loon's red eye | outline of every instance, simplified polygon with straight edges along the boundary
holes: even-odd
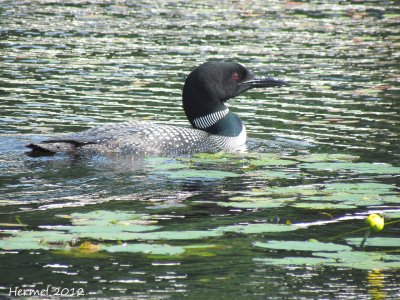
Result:
[[[232,75],[232,79],[236,81],[239,80],[239,76],[237,72],[234,72]]]

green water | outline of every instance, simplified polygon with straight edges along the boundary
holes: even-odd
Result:
[[[400,297],[400,261],[399,248],[400,189],[399,95],[400,5],[395,1],[320,1],[316,2],[264,1],[0,1],[0,297],[15,297],[10,291],[48,288],[51,294],[62,288],[67,296],[81,288],[82,298],[171,299],[322,299],[391,299]],[[151,157],[139,165],[127,158],[113,161],[62,156],[35,158],[26,156],[24,145],[56,134],[77,132],[98,125],[136,119],[147,119],[177,125],[188,125],[181,107],[181,90],[186,74],[206,60],[233,60],[241,63],[260,76],[271,76],[288,81],[289,85],[281,88],[251,91],[229,101],[230,109],[242,117],[249,136],[249,153],[238,155],[219,154],[160,159]],[[363,250],[358,246],[366,230],[363,219],[372,212],[384,214],[386,225],[382,232],[372,234]]]

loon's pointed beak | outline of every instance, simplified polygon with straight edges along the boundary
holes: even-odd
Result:
[[[275,79],[271,77],[266,77],[268,78],[254,78],[240,83],[240,86],[245,90],[253,88],[264,87],[272,87],[285,85],[287,83],[284,81]]]

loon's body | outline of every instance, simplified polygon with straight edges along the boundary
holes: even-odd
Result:
[[[68,136],[62,139],[56,139],[28,145],[34,151],[40,151],[44,154],[48,154],[60,152],[75,154],[111,154],[134,155],[139,157],[156,156],[171,156],[207,152],[211,153],[221,151],[233,152],[244,149],[246,138],[246,134],[244,126],[241,134],[237,137],[227,137],[211,134],[204,131],[193,128],[159,124],[148,121],[133,121],[124,123],[112,124],[93,128],[72,136]]]
[[[208,62],[201,65],[191,72],[187,78],[183,90],[183,108],[193,128],[159,124],[147,121],[137,121],[115,124],[111,124],[93,128],[77,134],[59,137],[27,146],[32,149],[30,155],[45,154],[50,155],[59,152],[74,154],[114,154],[132,155],[140,157],[149,156],[170,156],[203,152],[216,152],[220,151],[233,152],[244,150],[246,141],[246,129],[239,117],[233,113],[224,105],[225,101],[238,95],[244,91],[256,87],[280,86],[284,82],[270,78],[256,79],[253,74],[240,64],[224,62]]]

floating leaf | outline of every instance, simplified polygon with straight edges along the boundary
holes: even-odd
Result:
[[[335,260],[335,263],[331,263],[331,265],[350,268],[365,269],[369,270],[378,269],[393,269],[400,268],[400,255],[388,255],[384,253],[376,252],[354,251],[342,251],[344,252],[333,253],[321,252],[317,252],[312,255],[327,258],[331,258]]]
[[[237,196],[235,197],[231,197],[230,200],[233,201],[242,202],[240,201],[262,202],[281,203],[282,203],[295,200],[297,199],[293,197],[289,198],[276,198],[265,196],[267,197],[249,196]]]
[[[384,214],[384,217],[398,219],[396,218],[400,218],[400,211],[396,211],[392,212],[388,212]],[[399,202],[397,203],[400,203],[400,199]]]
[[[240,202],[236,201],[234,202],[215,202],[220,206],[224,207],[245,208],[253,209],[260,208],[275,208],[279,207],[284,206],[284,203],[280,202],[264,201],[242,201]]]
[[[75,238],[76,238],[76,235],[68,234],[62,232],[52,231],[17,231],[19,232],[14,232],[12,236],[4,238],[0,240],[0,248],[6,250],[23,250],[46,249],[54,248],[63,247],[63,244],[69,242]]]
[[[380,205],[384,203],[398,203],[399,197],[395,195],[394,189],[394,185],[369,182],[362,183],[334,183],[323,185],[323,192],[326,194],[315,195],[308,197],[304,197],[307,201],[329,202],[333,205],[337,204],[346,205],[350,207],[359,206],[363,206]],[[300,203],[295,207],[308,206]]]
[[[325,187],[327,190],[331,190],[337,192],[359,193],[363,193],[367,190],[368,192],[373,191],[377,193],[391,192],[395,187],[396,189],[395,185],[387,184],[372,182],[362,182],[360,183],[334,183],[326,184]]]
[[[342,251],[338,252],[313,252],[314,257],[294,257],[272,258],[267,257],[265,258],[255,258],[254,261],[269,265],[273,265],[287,267],[288,265],[301,267],[306,266],[317,266],[321,265],[345,268],[368,270],[383,269],[396,269],[400,268],[400,255],[390,255],[374,252],[346,251]]]
[[[165,255],[177,255],[181,254],[185,252],[184,248],[179,246],[172,246],[164,244],[163,245],[155,244],[137,243],[139,244],[127,244],[107,246],[103,246],[102,249],[108,252],[113,252],[111,253],[120,252],[124,252],[137,253],[139,252],[148,254]]]
[[[220,233],[210,230],[186,231],[166,231],[144,232],[128,232],[128,230],[122,231],[118,229],[114,230],[111,227],[107,232],[100,227],[94,231],[88,230],[87,226],[83,226],[81,227],[71,227],[70,229],[76,236],[94,239],[103,240],[115,240],[113,241],[122,240],[126,241],[129,240],[187,240],[200,239],[218,236]]]
[[[274,208],[283,206],[289,201],[295,200],[295,198],[281,198],[277,199],[270,197],[262,197],[242,196],[236,196],[230,198],[230,202],[217,202],[218,205],[225,207],[248,208]]]
[[[340,171],[345,170],[361,174],[400,174],[400,167],[395,167],[389,164],[381,163],[366,163],[358,162],[360,163],[338,162],[322,162],[318,163],[305,163],[300,165],[300,168],[319,170],[330,171]]]
[[[340,154],[320,153],[312,153],[314,154],[305,155],[301,156],[291,157],[299,161],[304,162],[314,162],[312,163],[319,162],[334,162],[332,161],[341,162],[346,162],[344,161],[350,162],[355,160],[359,158],[360,157],[346,154]]]
[[[236,164],[243,157],[238,154],[222,152],[218,152],[216,153],[199,153],[195,154],[188,159],[187,160],[193,163],[200,163],[204,164],[209,163],[214,164],[227,163],[231,164],[232,163]]]
[[[400,248],[400,238],[382,237],[369,237],[366,243],[366,246],[377,247],[395,247]],[[356,246],[360,245],[362,238],[349,238],[345,240],[350,244]]]
[[[350,246],[331,243],[326,243],[315,241],[283,241],[271,240],[273,241],[261,242],[257,242],[253,243],[253,245],[264,248],[285,250],[292,251],[325,251],[329,252],[346,251],[351,250]]]
[[[216,228],[214,231],[219,232],[234,232],[248,234],[264,233],[273,232],[282,232],[293,231],[298,229],[300,228],[294,225],[278,224],[263,223],[259,223],[261,224],[252,224],[236,225],[224,226]]]
[[[171,158],[157,157],[154,157],[150,158],[146,158],[146,162],[150,164],[151,168],[157,171],[164,171],[173,170],[184,169],[188,168],[188,164],[184,164],[176,160],[170,159]]]
[[[187,240],[200,239],[212,237],[215,237],[221,234],[213,230],[205,230],[189,231],[191,230],[186,231],[182,230],[184,231],[160,231],[147,233],[143,233],[139,235],[140,239],[147,240]]]
[[[125,211],[119,211],[96,210],[91,212],[83,213],[74,213],[69,216],[61,216],[65,218],[70,218],[74,225],[90,225],[94,226],[105,225],[115,225],[119,224],[128,225],[140,224],[149,219],[149,216],[144,214],[136,214],[135,212]]]
[[[293,266],[293,265],[302,267],[303,266],[316,266],[328,264],[334,261],[332,260],[334,259],[315,257],[286,257],[282,258],[254,258],[254,261],[262,263],[268,265],[273,265],[285,267],[288,266]]]
[[[141,232],[152,231],[160,228],[160,226],[136,225],[116,225],[110,224],[108,225],[83,225],[67,226],[63,226],[56,229],[61,230],[66,230],[71,233],[83,233],[96,234],[98,233],[111,234],[109,233],[118,235],[118,233]]]
[[[260,178],[271,179],[269,180],[276,179],[291,179],[296,178],[301,176],[301,175],[298,171],[297,173],[291,172],[281,171],[263,170],[256,170],[258,171],[251,172],[247,172],[246,175],[248,176]]]
[[[338,203],[327,203],[309,202],[298,202],[290,204],[290,206],[298,208],[311,209],[323,210],[328,209],[352,209],[358,207],[355,205],[344,204]]]
[[[248,157],[254,158],[250,160],[248,160],[249,165],[260,166],[268,166],[272,165],[277,166],[283,166],[296,164],[297,162],[293,160],[286,159],[281,157],[276,154],[268,153],[260,153],[258,154],[249,154]]]
[[[140,239],[141,235],[140,234],[142,233],[128,232],[93,232],[83,231],[83,230],[79,232],[74,233],[80,238],[85,238],[97,240],[101,240],[106,241],[104,240],[113,241],[117,241],[124,240],[122,241],[136,240]]]
[[[12,223],[0,223],[0,226],[7,227],[26,227],[27,225],[28,224]]]
[[[260,195],[272,196],[276,196],[288,198],[293,197],[304,196],[319,195],[328,194],[322,188],[324,187],[320,185],[300,185],[298,186],[274,186],[262,188],[251,192],[246,192],[246,194],[255,195],[262,196]]]
[[[14,238],[8,238],[0,240],[0,249],[7,250],[34,250],[41,249],[46,250],[50,249],[49,245],[46,243],[42,243],[41,244],[39,240],[29,240]]]

